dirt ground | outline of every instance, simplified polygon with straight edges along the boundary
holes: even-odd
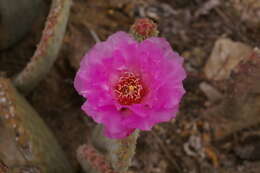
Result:
[[[184,81],[184,86],[187,92],[182,101],[181,108],[176,120],[158,125],[148,132],[142,132],[138,142],[136,154],[129,172],[134,173],[212,173],[216,172],[225,173],[241,172],[246,173],[260,173],[260,152],[255,152],[249,157],[242,157],[239,151],[245,143],[241,144],[237,133],[220,142],[215,142],[212,138],[212,131],[211,124],[215,122],[206,121],[201,115],[208,107],[208,99],[199,88],[199,84],[204,81],[211,82],[206,79],[203,72],[203,68],[212,50],[214,44],[217,39],[224,36],[236,41],[240,41],[253,47],[260,46],[260,27],[243,20],[230,1],[222,0],[211,8],[204,6],[209,1],[203,0],[74,0],[64,41],[57,61],[48,75],[27,98],[53,131],[66,153],[73,166],[80,170],[75,156],[77,147],[87,141],[95,124],[91,119],[86,117],[80,108],[84,100],[73,89],[73,80],[81,58],[84,54],[98,39],[104,40],[111,34],[119,30],[127,31],[137,17],[149,17],[159,24],[160,36],[166,37],[175,50],[185,57],[185,67],[188,72],[188,78]],[[12,77],[22,69],[33,54],[40,36],[40,24],[24,39],[15,46],[0,53],[0,76]],[[245,131],[238,135],[246,136],[259,133],[260,127],[250,127]],[[260,146],[260,137],[256,135],[255,138],[247,140],[248,145]]]

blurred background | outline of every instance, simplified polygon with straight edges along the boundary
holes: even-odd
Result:
[[[80,168],[75,152],[79,145],[88,142],[92,130],[96,123],[86,116],[80,108],[84,100],[74,91],[73,80],[80,61],[84,54],[97,42],[105,40],[111,34],[120,30],[127,31],[137,18],[149,18],[159,25],[160,37],[165,37],[171,44],[174,50],[184,57],[185,61],[184,66],[188,74],[184,86],[187,92],[183,99],[179,114],[175,120],[155,126],[151,132],[141,132],[137,146],[137,150],[130,168],[129,173],[224,173],[260,173],[260,87],[259,83],[260,79],[259,47],[260,43],[260,0],[73,0],[65,33],[55,63],[43,80],[32,90],[26,96],[26,100],[31,104],[54,134],[65,153],[73,168],[79,172]],[[27,4],[4,0],[0,0],[0,77],[13,79],[20,73],[33,56],[40,41],[46,20],[51,8],[52,1],[48,0],[28,1]],[[0,146],[0,151],[4,149]]]

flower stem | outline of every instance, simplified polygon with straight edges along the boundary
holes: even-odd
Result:
[[[131,161],[135,153],[136,146],[138,135],[139,137],[139,131],[137,130],[129,136],[123,139],[110,139],[104,136],[103,133],[103,127],[100,125],[98,125],[93,132],[92,141],[95,147],[101,151],[103,151],[106,156],[111,163],[115,171],[121,173],[125,173],[128,169],[131,163]]]

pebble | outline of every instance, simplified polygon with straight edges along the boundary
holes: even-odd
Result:
[[[9,114],[5,114],[5,118],[8,119],[9,119]]]
[[[230,74],[241,61],[244,60],[249,57],[252,53],[252,48],[248,45],[240,42],[236,42],[231,40],[227,38],[219,38],[215,43],[214,47],[208,60],[204,68],[204,72],[206,76],[209,80],[215,80],[217,81],[229,79]]]
[[[214,103],[219,101],[223,98],[223,94],[214,87],[211,85],[205,82],[201,82],[203,83],[200,83],[199,87],[204,94],[206,95],[210,102]]]
[[[0,103],[4,103],[8,100],[4,97],[0,98]]]

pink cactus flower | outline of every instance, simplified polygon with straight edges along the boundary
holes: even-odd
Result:
[[[173,51],[169,44],[164,38],[154,37],[147,39],[140,43],[136,42],[130,35],[124,32],[117,32],[109,37],[106,41],[96,44],[84,57],[81,62],[80,67],[75,78],[74,85],[79,94],[88,100],[82,106],[83,111],[97,122],[103,124],[105,129],[105,135],[110,138],[115,138],[120,139],[128,136],[136,129],[145,130],[149,130],[157,123],[168,121],[176,116],[180,101],[185,92],[182,82],[186,76],[186,74],[182,66],[183,62],[183,58]]]

